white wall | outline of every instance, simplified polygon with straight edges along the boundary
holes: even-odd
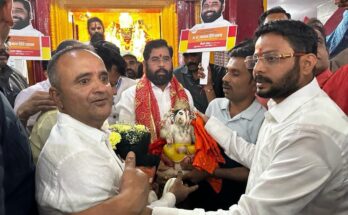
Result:
[[[303,21],[304,17],[306,16],[310,18],[312,17],[316,17],[322,21],[324,24],[328,18],[332,15],[337,8],[334,4],[332,0],[268,0],[268,1],[267,5],[268,9],[276,6],[280,6],[284,8],[286,11],[290,13],[293,19]]]

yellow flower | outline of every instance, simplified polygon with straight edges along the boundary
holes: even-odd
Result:
[[[136,130],[146,132],[146,127],[145,126],[140,124],[137,124],[134,126]]]
[[[120,144],[121,139],[121,135],[119,133],[115,132],[111,132],[109,136],[109,141],[112,147],[112,150],[113,148],[115,151],[116,147],[116,146],[119,142]]]

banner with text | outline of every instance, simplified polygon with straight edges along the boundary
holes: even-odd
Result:
[[[181,31],[180,41],[179,46],[179,52],[182,53],[199,52],[222,51],[227,51],[234,47],[235,45],[237,33],[237,25],[232,25],[230,26],[226,26],[216,27],[197,29],[186,29]]]
[[[48,36],[11,36],[9,41],[10,55],[13,59],[34,60],[50,60],[51,58],[51,52],[50,37]]]

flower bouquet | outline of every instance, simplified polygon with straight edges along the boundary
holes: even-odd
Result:
[[[160,158],[155,155],[148,154],[148,147],[151,140],[151,136],[149,131],[144,125],[134,124],[121,123],[117,123],[109,126],[110,135],[109,136],[109,141],[116,154],[120,155],[124,160],[129,151],[133,151],[136,155],[136,166],[145,166],[150,167],[158,165]]]

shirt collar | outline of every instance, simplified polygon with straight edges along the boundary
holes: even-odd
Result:
[[[182,73],[184,74],[188,74],[188,67],[185,65],[183,65],[182,68]]]
[[[260,103],[255,99],[254,100],[250,106],[246,109],[235,116],[234,115],[233,119],[243,118],[248,120],[252,120],[259,110],[263,108],[262,107]],[[225,98],[222,102],[220,106],[221,109],[229,112],[229,104],[230,104],[229,100]]]
[[[321,90],[316,79],[314,78],[310,83],[295,92],[278,104],[272,99],[269,100],[268,105],[269,109],[267,115],[274,118],[278,123],[283,121],[304,104],[310,100],[318,94]]]
[[[98,142],[98,143],[103,140],[107,140],[108,133],[107,132],[105,128],[105,122],[101,129],[97,129],[87,125],[79,121],[64,113],[58,111],[57,120],[57,124],[61,124],[65,126],[70,127],[77,130],[84,135],[89,138],[95,141],[90,141],[92,142]]]

